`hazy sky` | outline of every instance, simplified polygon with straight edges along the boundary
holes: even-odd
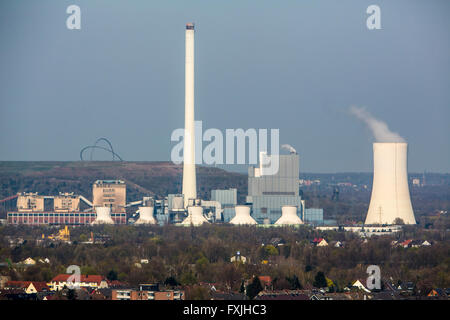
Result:
[[[80,150],[102,136],[110,139],[116,151],[126,160],[169,160],[171,148],[170,136],[173,130],[184,126],[184,24],[191,21],[196,22],[196,119],[203,121],[204,128],[280,128],[280,144],[290,143],[300,154],[300,170],[309,172],[372,171],[372,138],[369,130],[348,111],[351,106],[364,107],[374,116],[383,120],[409,143],[409,171],[450,172],[450,1],[308,0],[283,1],[209,0],[202,1],[48,0],[1,0],[0,8],[0,160],[78,160]],[[81,30],[68,30],[66,9],[71,3],[81,6]],[[366,9],[371,3],[381,6],[381,30],[368,30]],[[96,159],[110,159],[108,155],[98,150]]]

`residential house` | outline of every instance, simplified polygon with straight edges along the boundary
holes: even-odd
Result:
[[[363,285],[363,281],[358,279],[358,280],[355,281],[352,285],[352,287],[355,287],[368,293],[372,292],[369,290]]]
[[[51,261],[47,258],[43,259],[41,259],[37,260],[41,263],[44,263],[49,264],[50,262]]]
[[[309,296],[296,290],[290,290],[270,291],[266,291],[262,290],[264,291],[259,292],[257,296],[253,299],[258,300],[310,300]]]
[[[35,265],[36,263],[36,261],[30,257],[29,257],[23,261],[22,262],[23,264],[28,265]]]
[[[430,242],[426,240],[422,242],[421,246],[431,246],[432,244],[432,242]]]
[[[173,290],[159,291],[159,285],[139,285],[141,286],[137,289],[130,288],[126,289],[113,289],[111,292],[111,300],[185,300],[185,292],[182,290]]]
[[[211,300],[246,300],[246,298],[245,294],[242,293],[228,292],[219,291],[215,290],[216,291],[211,291]]]
[[[25,281],[9,281],[5,284],[4,289],[7,290],[12,290],[14,289],[21,290],[27,294],[35,294],[39,292],[44,292],[49,291],[49,288],[45,282]]]
[[[438,298],[447,298],[447,295],[445,291],[439,288],[435,288],[437,289],[432,289],[428,294],[427,296],[429,297]]]
[[[9,280],[10,282],[10,277],[6,276],[0,275],[0,289],[3,289],[5,285]]]
[[[106,280],[102,276],[98,275],[80,275],[79,286],[80,288],[84,287],[97,288],[108,288],[108,284]],[[73,275],[69,274],[59,274],[50,281],[49,286],[51,291],[59,291],[65,287],[69,287],[70,285],[74,285],[73,281],[68,282],[68,279]]]
[[[406,248],[410,247],[413,240],[411,239],[407,239],[409,240],[406,240],[400,243],[399,246],[404,247],[402,248]]]
[[[278,246],[282,246],[285,245],[286,241],[281,238],[275,237],[277,238],[273,238],[269,241],[270,243],[271,244],[276,247]]]
[[[343,243],[340,241],[334,241],[330,243],[333,247],[340,248],[344,247],[343,246]]]
[[[259,276],[259,279],[264,290],[273,290],[273,285],[272,280],[270,276]]]
[[[234,261],[240,262],[245,264],[247,260],[248,259],[244,256],[242,256],[239,254],[240,255],[236,255],[232,257],[231,256],[230,262],[236,262]]]

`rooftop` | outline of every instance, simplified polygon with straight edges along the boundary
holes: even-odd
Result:
[[[121,180],[97,180],[93,183],[97,185],[108,184],[125,184],[125,182]]]

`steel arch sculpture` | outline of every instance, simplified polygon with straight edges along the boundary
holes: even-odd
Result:
[[[90,161],[94,160],[93,159],[93,152],[95,149],[99,149],[107,151],[111,153],[112,155],[112,161],[117,160],[115,159],[116,157],[119,161],[123,161],[123,160],[114,150],[112,145],[108,139],[102,137],[102,138],[97,139],[94,145],[87,146],[80,150],[80,157],[81,161],[84,161],[83,157],[83,153],[87,150],[89,149],[91,150],[90,157]],[[101,146],[98,146],[99,141],[100,142],[103,141],[107,143],[109,147],[109,149]]]

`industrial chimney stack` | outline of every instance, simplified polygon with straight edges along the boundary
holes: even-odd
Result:
[[[196,179],[195,156],[195,138],[194,115],[194,24],[190,23],[186,24],[185,45],[185,130],[184,142],[183,177],[182,193],[184,196],[184,208],[188,206],[189,199],[197,199],[196,188]]]
[[[405,224],[416,224],[409,192],[407,170],[407,143],[401,142],[396,142],[392,143],[373,143],[374,166],[372,194],[365,224],[394,224],[394,221],[398,218],[402,219]]]

